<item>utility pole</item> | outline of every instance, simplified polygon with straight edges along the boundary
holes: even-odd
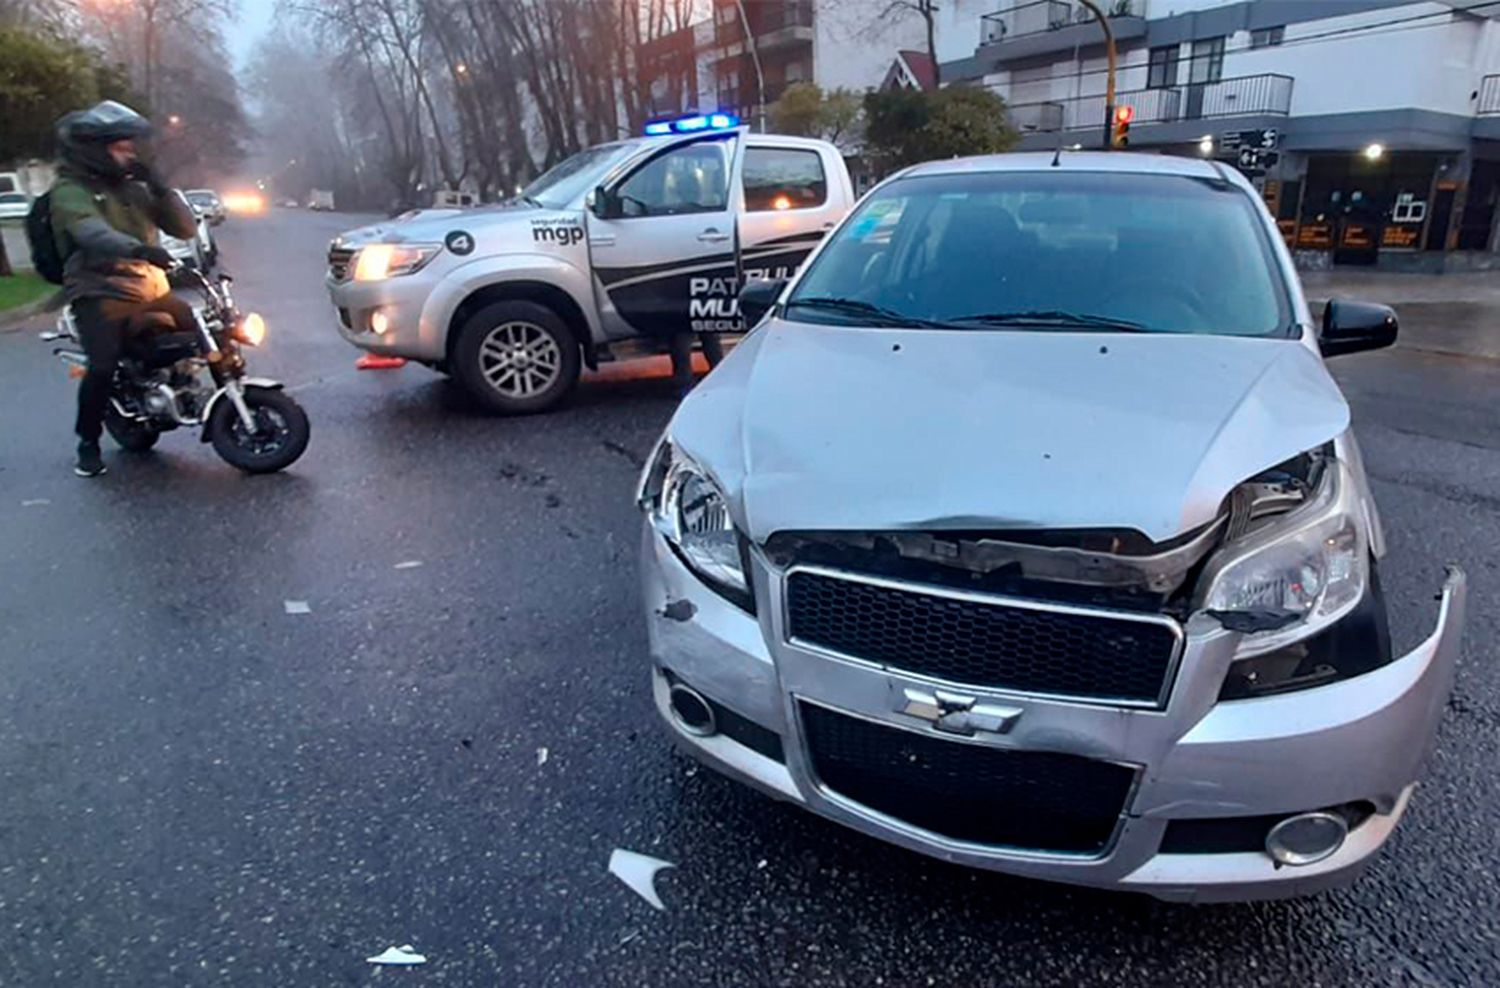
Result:
[[[1091,12],[1102,28],[1105,38],[1107,65],[1105,106],[1104,111],[1104,149],[1108,150],[1113,146],[1114,128],[1114,109],[1116,85],[1116,71],[1117,51],[1112,29],[1105,14],[1094,0],[1078,0],[1079,3]]]
[[[750,25],[745,7],[744,0],[735,0],[743,31],[745,48],[751,56],[756,75],[758,104],[757,108],[758,126],[761,133],[766,132],[766,106],[764,80],[757,42]]]

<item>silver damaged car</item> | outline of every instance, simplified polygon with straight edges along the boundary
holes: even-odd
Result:
[[[1019,875],[1202,902],[1301,895],[1353,880],[1376,855],[1406,810],[1452,683],[1465,610],[1465,576],[1450,569],[1429,636],[1407,655],[1393,655],[1379,573],[1386,547],[1344,401],[1323,359],[1393,343],[1397,319],[1385,306],[1335,301],[1315,326],[1277,227],[1250,184],[1222,164],[1162,156],[1065,152],[949,161],[911,168],[875,188],[789,283],[749,283],[740,298],[753,332],[677,411],[641,478],[643,584],[657,709],[681,746],[722,773],[865,833],[950,861]]]

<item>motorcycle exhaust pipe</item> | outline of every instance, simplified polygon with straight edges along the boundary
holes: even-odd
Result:
[[[701,694],[680,682],[671,686],[669,693],[669,708],[676,723],[686,732],[694,736],[707,737],[717,733],[716,717],[712,706]]]

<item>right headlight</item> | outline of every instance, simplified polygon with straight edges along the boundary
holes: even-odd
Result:
[[[1209,564],[1201,608],[1217,618],[1228,628],[1245,633],[1236,657],[1246,658],[1267,653],[1315,635],[1350,614],[1364,597],[1369,580],[1369,547],[1363,517],[1353,500],[1354,485],[1337,459],[1326,463],[1311,501],[1224,550],[1223,556]]]
[[[655,527],[684,562],[709,587],[747,611],[755,612],[744,543],[730,516],[727,499],[709,474],[665,439],[659,445],[644,471],[637,499]]]

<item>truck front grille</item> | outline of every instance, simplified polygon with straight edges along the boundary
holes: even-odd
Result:
[[[1127,801],[1136,773],[1132,767],[1065,754],[1001,749],[985,745],[954,741],[883,725],[804,702],[798,705],[808,753],[816,778],[827,790],[886,816],[945,838],[976,844],[1065,853],[1099,854],[1107,848]]]
[[[967,594],[919,585],[902,585],[853,576],[803,570],[793,572],[787,582],[787,624],[791,640],[903,671],[958,684],[1138,705],[1161,704],[1181,640],[1181,631],[1174,621],[1160,616],[1086,609]]]

